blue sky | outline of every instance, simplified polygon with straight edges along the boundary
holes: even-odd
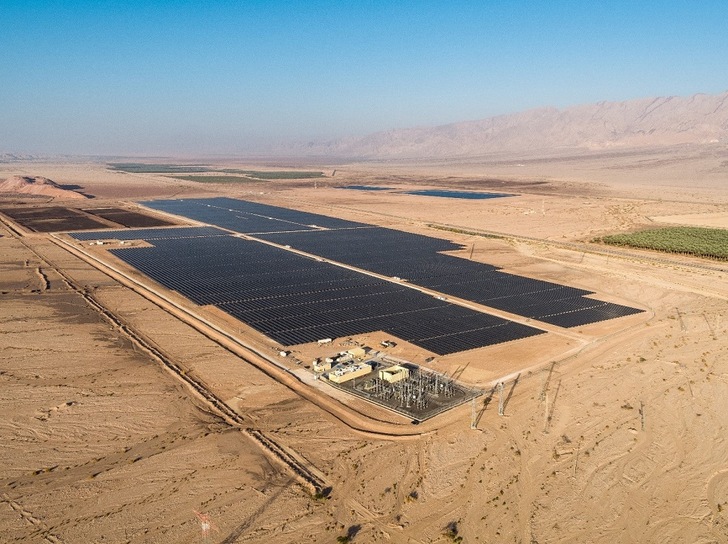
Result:
[[[724,92],[728,87],[728,3],[724,0],[649,1],[540,1],[318,0],[156,1],[0,1],[0,152],[95,154],[241,154],[275,142],[321,140],[402,127],[443,124],[492,116],[542,106],[564,107],[583,103],[653,96]]]

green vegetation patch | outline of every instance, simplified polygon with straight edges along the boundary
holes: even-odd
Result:
[[[249,183],[255,181],[250,178],[241,176],[222,175],[224,176],[214,175],[182,175],[180,176],[169,176],[175,179],[204,183]]]
[[[136,163],[108,163],[109,170],[131,173],[174,174],[214,173],[229,174],[237,174],[251,179],[264,180],[312,179],[326,177],[324,173],[319,171],[263,171],[232,169],[219,169],[201,165],[180,165]],[[188,181],[198,181],[212,183],[227,183],[239,181],[240,177],[229,176],[229,181],[214,181],[203,179],[191,179]],[[184,177],[173,176],[184,180]],[[220,176],[221,180],[226,176]]]
[[[323,172],[305,171],[256,171],[248,170],[226,169],[221,169],[220,172],[232,174],[242,174],[254,179],[267,180],[296,179],[309,179],[326,177]]]
[[[180,165],[158,164],[130,163],[111,163],[107,166],[112,170],[120,171],[130,173],[193,173],[210,171],[209,167],[197,165]]]
[[[728,260],[728,230],[696,227],[667,227],[663,228],[651,229],[632,233],[611,235],[598,238],[595,241],[612,245],[639,248],[674,253],[686,254],[723,260]]]

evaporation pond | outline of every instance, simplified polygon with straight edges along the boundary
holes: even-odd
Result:
[[[418,190],[414,191],[410,191],[403,194],[425,196],[429,196],[449,198],[468,199],[488,199],[513,196],[512,194],[500,193],[474,192],[453,191],[447,190]]]

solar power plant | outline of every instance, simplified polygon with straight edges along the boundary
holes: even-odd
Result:
[[[389,229],[373,227],[368,229],[360,229],[262,234],[259,237],[309,253],[380,274],[405,279],[412,283],[435,291],[518,315],[565,327],[573,327],[642,312],[638,309],[588,298],[593,292],[503,272],[492,266],[438,253],[463,247],[447,241]]]
[[[354,228],[369,226],[364,224],[316,214],[223,197],[206,199],[166,200],[142,202],[148,207],[225,228],[236,232],[249,234],[288,231],[327,229]]]
[[[423,278],[454,275],[471,269],[475,272],[486,270],[496,270],[492,266],[443,255],[439,252],[462,249],[461,245],[445,240],[379,227],[357,229],[318,231],[307,233],[300,232],[261,234],[259,238],[267,240],[299,250],[387,276],[398,277],[419,284],[419,280]]]
[[[562,327],[572,327],[636,313],[642,310],[587,298],[592,292],[503,272],[496,267],[443,254],[464,247],[449,241],[310,213],[228,198],[151,201],[146,206],[310,253],[315,259],[281,248],[228,235],[225,231],[210,227],[165,228],[78,233],[71,234],[78,240],[111,239],[148,241],[153,247],[114,249],[112,253],[167,288],[174,290],[198,304],[215,306],[285,346],[315,341],[323,338],[348,336],[381,330],[440,355],[457,352],[541,334],[541,330],[460,306],[394,282],[331,264],[321,259],[335,261],[388,277],[397,277],[428,289]]]
[[[541,334],[541,330],[448,303],[407,287],[258,242],[230,236],[200,235],[199,229],[148,229],[149,237],[143,237],[145,231],[136,231],[140,238],[153,240],[153,246],[110,250],[113,254],[167,288],[174,290],[200,305],[213,305],[285,346],[316,341],[323,338],[348,336],[381,330],[440,355],[471,349]],[[160,236],[159,230],[186,230],[190,237]],[[117,231],[126,235],[130,231]]]
[[[502,272],[493,266],[439,253],[463,248],[459,245],[440,239],[304,212],[228,198],[187,200],[153,201],[147,205],[189,217],[240,232],[244,232],[315,255],[387,276],[403,278],[415,284],[446,294],[526,317],[565,327],[574,327],[641,312],[637,309],[587,298],[592,292]]]
[[[89,232],[73,232],[68,234],[73,238],[80,241],[97,240],[121,240],[125,241],[138,240],[152,241],[161,239],[180,238],[188,238],[218,236],[227,236],[229,233],[213,227],[180,227],[178,228],[163,228],[135,230],[109,230]]]
[[[71,230],[87,230],[108,228],[107,225],[78,210],[56,206],[41,208],[4,208],[0,210],[23,227],[36,232],[57,232]]]
[[[86,212],[103,218],[128,228],[144,228],[164,226],[169,226],[174,223],[133,211],[120,208],[94,208],[83,210]]]
[[[52,206],[40,208],[0,208],[1,211],[13,219],[19,221],[24,219],[35,220],[51,219],[74,218],[78,216],[78,211],[60,206]]]

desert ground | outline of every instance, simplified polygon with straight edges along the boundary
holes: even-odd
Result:
[[[100,160],[24,161],[0,163],[0,180],[18,175],[44,177],[93,197],[79,203],[38,195],[0,195],[0,206],[135,206],[140,199],[227,195],[449,239],[463,244],[462,257],[496,265],[510,272],[592,290],[602,299],[646,310],[640,314],[438,358],[401,342],[391,353],[446,373],[463,369],[460,380],[485,392],[477,401],[475,424],[470,403],[414,426],[403,418],[310,382],[292,380],[262,355],[275,353],[271,343],[245,326],[114,273],[106,265],[119,265],[101,249],[83,253],[51,234],[28,232],[0,213],[0,404],[5,415],[0,423],[0,529],[6,542],[226,542],[558,543],[665,542],[728,543],[728,265],[723,262],[592,244],[593,237],[659,224],[704,225],[728,229],[728,150],[716,147],[542,158],[508,157],[463,161],[337,163],[250,162],[216,159],[215,167],[323,171],[323,179],[199,183],[159,175],[111,171]],[[514,196],[487,200],[458,200],[400,194],[414,188],[493,190]],[[293,353],[303,361],[345,348],[346,339],[335,339],[332,347],[302,346]],[[393,190],[372,192],[336,188],[348,184],[378,185]],[[497,382],[505,382],[504,414],[499,416]],[[379,342],[376,332],[360,342]]]

